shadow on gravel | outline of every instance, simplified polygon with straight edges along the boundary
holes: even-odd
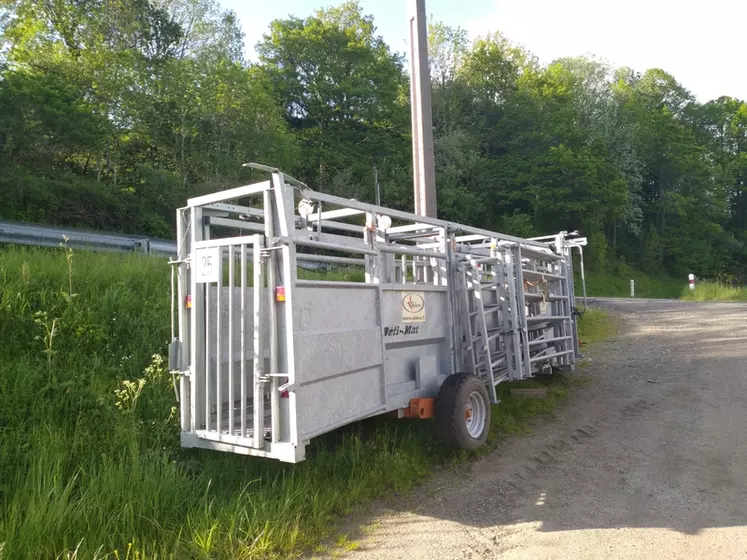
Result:
[[[418,517],[394,517],[383,522],[401,527],[411,523],[407,536],[425,540],[433,529],[462,532],[468,527],[495,528],[497,536],[525,523],[543,532],[623,528],[667,528],[686,534],[696,534],[705,528],[747,526],[747,304],[642,301],[595,302],[621,319],[621,331],[615,340],[599,344],[591,350],[591,363],[584,369],[596,379],[590,386],[578,389],[558,419],[539,427],[531,436],[513,438],[487,458],[452,472],[439,474],[434,481],[397,504],[388,504],[388,511],[417,513]],[[433,518],[455,522],[447,525],[428,523]],[[396,542],[385,542],[383,548],[396,547]]]

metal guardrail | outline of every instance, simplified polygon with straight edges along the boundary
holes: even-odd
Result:
[[[157,256],[174,257],[177,252],[177,245],[175,241],[141,236],[90,231],[5,220],[0,220],[0,244],[14,244],[50,247],[59,247],[67,237],[66,246],[75,249],[143,253]],[[303,262],[302,268],[309,270],[326,270],[337,267],[332,264],[313,261],[305,261],[300,254],[297,261]]]
[[[0,243],[31,245],[37,246],[58,247],[67,238],[67,246],[73,248],[95,250],[107,250],[121,252],[139,252],[157,255],[172,256],[176,254],[176,241],[140,236],[89,231],[19,222],[0,220]]]

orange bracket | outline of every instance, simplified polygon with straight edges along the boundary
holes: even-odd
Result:
[[[416,398],[410,400],[409,407],[403,409],[403,417],[407,417],[424,419],[433,417],[435,414],[435,398]]]

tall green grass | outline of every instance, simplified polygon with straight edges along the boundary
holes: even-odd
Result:
[[[391,489],[403,492],[428,474],[434,464],[464,459],[467,455],[446,450],[433,437],[429,421],[398,421],[383,417],[363,421],[314,440],[305,462],[291,465],[222,453],[180,449],[173,386],[162,358],[169,342],[169,271],[165,261],[140,256],[16,248],[0,248],[0,558],[96,558],[161,559],[285,557],[311,547],[333,534],[335,519]],[[495,410],[492,441],[520,428],[529,416],[551,409],[565,393],[561,381],[546,402],[512,397],[502,384],[503,402]]]
[[[161,358],[169,340],[168,267],[163,261],[140,257],[79,252],[72,255],[72,277],[65,252],[22,249],[0,250],[0,335],[4,343],[0,348],[0,536],[3,558],[52,557],[75,553],[75,558],[94,558],[116,553],[121,557],[158,558],[236,558],[283,555],[309,546],[331,530],[331,520],[390,488],[404,490],[428,473],[430,464],[449,455],[432,440],[425,424],[395,423],[380,419],[358,424],[316,441],[306,462],[295,466],[217,453],[180,450],[173,388]]]
[[[700,281],[696,283],[694,291],[687,286],[681,291],[681,299],[685,300],[704,301],[747,301],[747,288],[734,286],[724,283],[716,281]]]

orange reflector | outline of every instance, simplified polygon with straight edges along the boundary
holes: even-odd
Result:
[[[189,309],[190,308],[192,308],[192,300],[191,295],[187,295],[186,298],[185,307]]]
[[[276,292],[275,294],[277,303],[278,302],[282,302],[286,301],[285,289],[284,286],[277,286],[276,288]]]

